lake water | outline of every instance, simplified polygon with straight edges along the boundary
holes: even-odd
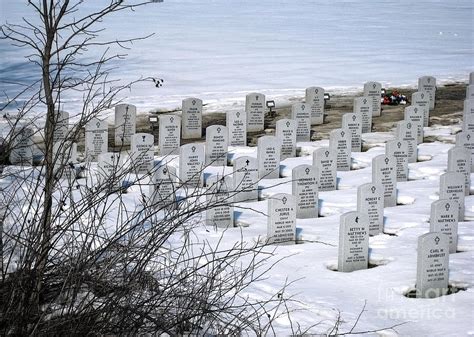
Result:
[[[202,98],[208,111],[220,111],[241,108],[246,92],[259,91],[282,102],[287,98],[304,95],[304,89],[309,86],[323,86],[328,92],[360,91],[364,82],[371,80],[379,81],[385,86],[415,85],[418,77],[424,75],[434,75],[440,82],[466,80],[469,72],[474,70],[473,4],[471,0],[449,1],[364,1],[340,0],[320,2],[313,1],[229,0],[201,1],[191,0],[179,1],[166,0],[162,3],[154,3],[136,10],[109,17],[104,23],[103,39],[127,38],[154,33],[150,39],[134,43],[126,60],[114,64],[113,77],[126,81],[149,76],[164,78],[164,86],[158,89],[150,82],[140,84],[124,94],[123,100],[137,105],[141,112],[179,107],[182,99],[191,96]],[[0,41],[1,62],[0,67],[0,79],[2,87],[10,96],[18,90],[16,83],[27,83],[36,77],[38,69],[21,57],[25,52]],[[31,11],[22,1],[1,1],[1,21],[19,22],[22,16],[29,16]],[[82,96],[70,95],[63,109],[71,111],[79,109]],[[89,11],[105,1],[87,1],[83,11]],[[90,57],[99,57],[101,49],[91,51]]]

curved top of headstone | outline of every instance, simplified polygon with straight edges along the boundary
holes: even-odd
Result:
[[[202,103],[203,101],[201,99],[193,97],[189,97],[182,100],[182,104],[184,105],[186,103],[190,104],[190,105],[198,107],[202,107]]]
[[[381,90],[382,86],[383,85],[379,82],[373,81],[369,81],[365,83],[364,84],[364,90]]]
[[[424,245],[426,245],[443,248],[447,251],[449,251],[449,237],[446,235],[442,233],[438,232],[430,232],[422,235],[418,237],[418,245],[426,246]]]
[[[281,142],[282,141],[275,136],[267,135],[259,138],[258,137],[257,143],[257,147],[261,147],[272,146],[278,146]]]
[[[122,110],[126,110],[128,107],[128,111],[132,113],[135,112],[136,112],[136,106],[131,104],[124,103],[120,103],[115,106],[115,112],[121,111]]]
[[[269,197],[269,200],[276,200],[280,202],[284,205],[289,205],[287,206],[293,205],[293,208],[296,204],[296,198],[294,195],[290,194],[283,193],[279,193]]]
[[[246,99],[250,99],[261,100],[259,99],[263,98],[263,102],[264,102],[265,96],[264,94],[255,92],[251,92],[251,93],[246,94]]]
[[[331,148],[329,147],[321,147],[313,151],[313,158],[317,157],[321,157],[321,159],[328,158],[333,159],[333,161],[336,157],[336,155],[335,151],[331,150]]]

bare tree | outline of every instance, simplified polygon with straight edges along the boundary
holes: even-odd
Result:
[[[134,83],[121,84],[111,79],[112,61],[126,56],[110,52],[113,47],[126,48],[130,43],[147,37],[102,42],[100,22],[114,13],[132,10],[147,3],[114,0],[92,13],[81,12],[83,1],[29,1],[28,5],[34,13],[34,19],[23,18],[22,24],[4,24],[0,29],[2,38],[30,51],[27,60],[36,66],[41,79],[27,84],[15,97],[6,97],[2,111],[11,111],[15,106],[19,113],[8,117],[12,128],[5,141],[9,150],[15,150],[27,129],[38,139],[44,158],[40,166],[6,167],[1,178],[9,183],[3,185],[0,192],[0,222],[2,226],[0,250],[2,260],[0,301],[1,329],[3,334],[130,334],[147,332],[177,334],[211,331],[215,333],[234,334],[252,330],[258,336],[269,329],[272,320],[278,317],[282,299],[276,295],[265,300],[254,300],[245,294],[246,289],[262,278],[275,262],[272,249],[262,241],[229,243],[222,238],[214,243],[195,236],[195,228],[202,225],[202,213],[210,208],[230,204],[233,197],[207,200],[205,195],[211,192],[204,187],[190,188],[187,181],[173,183],[172,195],[157,199],[147,197],[148,182],[157,168],[143,175],[135,175],[134,162],[122,153],[126,162],[110,175],[105,175],[94,168],[87,170],[86,179],[78,179],[74,163],[70,162],[72,142],[76,141],[87,122],[115,105],[119,100],[121,92]],[[57,137],[64,126],[60,113],[69,92],[82,93],[82,109],[74,115],[75,124],[62,138]],[[124,179],[143,196],[131,209],[123,183]],[[97,60],[87,56],[91,50],[102,50],[104,54]],[[37,109],[45,109],[45,116],[35,115]]]

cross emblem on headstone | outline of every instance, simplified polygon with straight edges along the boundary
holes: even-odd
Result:
[[[288,127],[289,127],[291,123],[288,121],[286,123],[287,128]]]
[[[167,174],[168,171],[167,168],[164,168],[163,170],[163,174]]]
[[[389,158],[387,156],[384,161],[385,161],[385,162],[387,166],[389,162]]]
[[[329,155],[329,151],[325,151],[325,156],[328,157]]]
[[[170,122],[173,123],[174,121],[174,117],[170,117]]]
[[[449,211],[450,207],[450,204],[448,203],[446,203],[445,207],[446,211]]]
[[[236,115],[239,119],[240,115],[240,112],[236,112]]]
[[[411,125],[412,127],[411,123],[407,123],[407,128],[410,129],[411,129]]]
[[[353,121],[355,121],[357,117],[356,115],[353,115],[352,118]]]
[[[221,132],[221,128],[219,127],[216,129],[219,134]]]
[[[101,127],[100,126],[100,122],[97,122],[96,125],[97,128]]]
[[[257,94],[255,98],[258,102],[259,99],[259,96]]]
[[[308,175],[310,173],[310,169],[308,167],[305,169],[305,173]]]
[[[398,148],[402,147],[401,146],[401,142],[398,142],[397,145]]]
[[[345,136],[345,132],[343,131],[341,131],[341,137],[344,137]]]
[[[282,199],[283,204],[286,204],[287,200],[286,196],[285,198],[284,196]]]
[[[374,89],[376,88],[376,84],[374,82],[372,86],[373,86],[373,90]]]
[[[423,100],[424,98],[424,93],[420,93],[422,94],[420,95]]]
[[[193,145],[191,149],[193,153],[196,151],[196,147],[194,146]]]
[[[375,185],[374,187],[373,185],[371,188],[372,193],[375,193],[376,189]]]
[[[125,109],[126,110],[126,114],[128,114],[129,110],[129,106],[127,105]]]
[[[247,158],[246,163],[247,167],[248,166],[250,162]]]
[[[437,235],[436,238],[434,240],[437,246],[439,243],[440,239]]]
[[[142,141],[145,142],[146,137],[144,134],[142,137]]]
[[[469,133],[466,137],[468,141],[469,141],[471,137]]]
[[[414,110],[415,114],[416,113],[418,112],[418,108],[415,107]]]
[[[315,90],[315,94],[318,94],[318,91],[320,90],[316,89]]]
[[[305,110],[305,106],[303,103],[301,106],[301,110]]]
[[[356,215],[355,222],[358,223],[359,219],[358,215],[357,217]]]
[[[192,100],[192,104],[195,105],[196,104],[196,100]]]
[[[431,82],[431,78],[429,76],[427,79],[428,84],[429,83]]]
[[[114,159],[114,155],[113,156],[112,154],[110,158],[112,162]]]
[[[367,104],[367,99],[364,99],[363,102],[365,104]]]

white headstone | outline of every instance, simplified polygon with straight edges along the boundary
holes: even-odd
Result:
[[[280,157],[281,145],[280,140],[273,136],[263,136],[258,139],[258,161],[259,179],[275,179],[279,178],[280,174]]]
[[[271,244],[286,244],[295,243],[296,237],[296,199],[293,195],[281,193],[273,196],[268,200],[268,212],[267,235],[268,242]]]
[[[247,146],[247,129],[246,113],[238,111],[236,112],[227,112],[226,117],[226,124],[228,129],[229,139],[229,146]]]
[[[472,117],[473,114],[474,116],[474,99],[465,99],[463,102],[463,113],[468,115]]]
[[[311,125],[318,125],[323,124],[324,120],[324,89],[320,87],[308,87],[305,92],[305,101],[311,111]]]
[[[456,146],[462,146],[470,151],[471,155],[471,172],[474,172],[474,132],[470,131],[464,132],[466,131],[463,131],[456,134]]]
[[[418,239],[417,258],[417,270],[416,293],[418,298],[435,298],[446,294],[448,290],[449,272],[449,244],[448,236],[438,232],[431,232],[420,236]]]
[[[471,84],[466,87],[466,99],[474,99],[474,84]]]
[[[459,207],[456,201],[452,200],[439,200],[435,201],[431,204],[430,223],[430,232],[439,232],[445,234],[449,237],[449,253],[456,253],[457,249],[458,235],[458,211]]]
[[[67,136],[68,136],[69,124],[69,113],[65,111],[60,111],[56,110],[55,113],[55,123],[53,135],[53,142],[58,142],[66,140]]]
[[[131,136],[136,133],[136,108],[134,105],[126,104],[120,104],[115,107],[115,135],[114,139],[115,146],[126,146],[131,144]]]
[[[177,205],[176,201],[177,177],[176,168],[172,166],[168,165],[161,165],[155,172],[153,176],[152,184],[150,185],[150,189],[151,201],[156,208],[161,208],[165,207],[169,209],[175,209]]]
[[[337,186],[337,156],[335,152],[329,147],[321,147],[313,152],[313,164],[318,170],[319,175],[318,179],[319,185],[319,191],[329,191],[336,190]]]
[[[372,98],[367,96],[362,96],[364,97],[359,97],[354,99],[354,103],[353,112],[354,113],[361,115],[362,133],[370,133],[372,129],[372,108],[373,110]]]
[[[404,111],[404,120],[409,122],[413,125],[411,126],[416,126],[417,132],[417,142],[418,144],[423,143],[423,134],[424,114],[423,109],[417,106],[411,105],[413,106],[406,107]]]
[[[417,129],[411,122],[405,121],[397,122],[395,137],[398,139],[406,141],[408,144],[408,162],[413,163],[417,162],[417,156],[418,152],[417,145]]]
[[[423,76],[418,79],[418,91],[424,91],[429,93],[430,97],[430,110],[434,109],[435,104],[436,84],[436,80],[434,77],[430,76]]]
[[[296,121],[297,126],[296,127],[296,142],[310,142],[311,120],[311,112],[309,106],[305,103],[293,103],[291,111],[291,118]]]
[[[276,136],[281,142],[281,161],[287,158],[296,157],[296,121],[291,119],[282,119],[276,122]]]
[[[154,164],[154,136],[150,134],[144,133],[138,133],[131,136],[131,147],[130,156],[132,171],[137,174],[149,174],[153,170]]]
[[[189,143],[191,144],[182,145],[180,148],[179,161],[179,174],[180,182],[187,185],[191,187],[198,187],[203,185],[203,172],[205,165],[205,153],[204,144],[200,143]]]
[[[96,118],[92,118],[85,126],[85,154],[86,160],[93,161],[98,161],[98,155],[102,153],[106,153],[108,150],[108,124],[106,120],[100,120]]]
[[[388,156],[392,156],[396,158],[396,162],[397,182],[408,181],[408,143],[407,141],[395,139],[396,140],[390,140],[386,142],[385,149],[385,154]]]
[[[181,119],[179,116],[171,115],[159,115],[159,151],[161,156],[174,155],[178,154],[181,140],[180,138],[181,132]]]
[[[467,99],[464,101],[463,114],[463,131],[474,131],[474,99]]]
[[[412,95],[411,105],[416,106],[417,106],[422,109],[424,114],[423,118],[423,126],[427,127],[429,125],[429,121],[430,99],[430,95],[428,92],[420,91],[418,92],[414,92]]]
[[[359,186],[357,190],[357,211],[368,216],[369,224],[369,235],[376,235],[383,233],[384,225],[384,189],[382,185],[370,183],[366,183]]]
[[[459,210],[459,221],[464,221],[465,205],[464,206],[465,194],[464,190],[465,188],[465,180],[464,176],[460,173],[454,172],[448,172],[440,175],[440,183],[439,198],[442,199],[453,200],[458,202]]]
[[[230,176],[214,175],[207,179],[206,185],[208,186],[206,193],[206,199],[208,204],[206,208],[206,225],[211,226],[223,228],[233,227],[234,218],[233,214],[232,193],[233,188],[232,185],[232,179]]]
[[[471,154],[469,150],[461,146],[453,146],[448,152],[448,159],[447,172],[457,172],[462,174],[465,178],[465,195],[470,195],[470,187],[471,179],[470,181],[471,163]]]
[[[206,152],[205,159],[206,165],[211,166],[227,166],[228,142],[228,131],[227,127],[219,125],[213,125],[206,128]]]
[[[348,212],[340,216],[339,238],[338,271],[343,272],[350,272],[368,268],[369,254],[369,221],[367,215],[359,212]]]
[[[247,132],[253,132],[262,131],[264,128],[265,100],[265,95],[258,93],[250,93],[246,95],[246,103],[245,108],[246,106],[247,122]]]
[[[471,72],[469,75],[469,84],[474,84],[474,72]]]
[[[378,155],[372,159],[372,182],[375,184],[379,184],[383,186],[384,190],[384,207],[391,207],[396,206],[397,200],[397,180],[396,159],[392,156],[382,155]]]
[[[296,197],[296,214],[297,218],[314,218],[318,217],[318,175],[317,169],[313,166],[304,164],[295,167],[292,171],[292,195]]]
[[[200,139],[202,136],[202,100],[197,98],[187,98],[182,101],[182,139]]]
[[[364,84],[364,96],[371,97],[372,99],[372,116],[380,116],[381,114],[381,91],[382,87],[380,83],[378,82],[368,82]]]
[[[16,165],[26,165],[30,166],[33,162],[33,129],[25,126],[17,125],[14,130],[13,135],[11,142],[9,159],[11,164]]]
[[[244,157],[239,157],[234,160],[233,170],[234,190],[235,188],[234,202],[243,202],[258,201],[258,183],[259,179],[258,170],[258,162],[256,158],[247,156],[242,156]]]
[[[337,170],[340,171],[350,171],[351,165],[351,131],[345,128],[339,129],[334,129],[330,131],[330,135],[329,146],[332,152],[336,152]]]
[[[361,115],[354,113],[345,113],[342,117],[342,124],[341,128],[350,130],[352,137],[352,152],[361,152],[362,144],[362,140],[361,136],[362,132],[362,126]]]
[[[100,186],[101,191],[105,187],[115,189],[121,186],[123,178],[124,173],[123,166],[123,159],[120,153],[107,152],[98,155],[97,174],[98,181],[100,185],[106,185],[104,186]]]
[[[53,144],[53,159],[55,170],[61,169],[65,176],[62,178],[71,178],[71,174],[75,178],[75,172],[71,166],[71,164],[77,163],[77,144],[70,141],[66,141],[62,140],[64,141],[57,142]]]

